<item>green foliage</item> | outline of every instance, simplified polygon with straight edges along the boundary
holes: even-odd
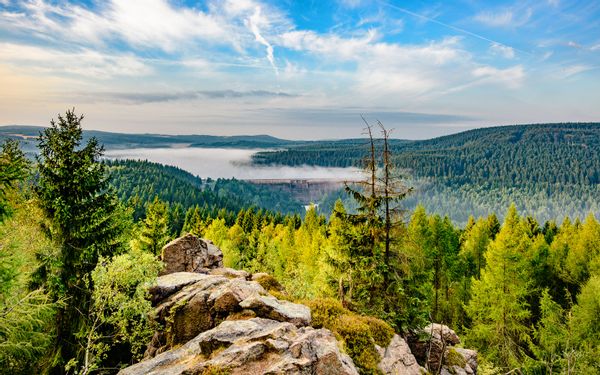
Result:
[[[109,160],[104,162],[108,167],[111,185],[115,187],[118,197],[133,208],[135,221],[143,218],[147,206],[156,196],[162,201],[169,203],[171,210],[180,207],[182,214],[195,209],[203,220],[210,218],[224,218],[230,225],[234,220],[237,212],[254,206],[287,214],[302,213],[304,210],[301,203],[294,199],[290,192],[274,190],[268,187],[254,184],[234,179],[201,179],[179,168],[146,161],[122,160]],[[182,231],[184,223],[172,223],[170,228],[172,232],[178,233]]]
[[[345,350],[359,368],[362,373],[378,373],[377,366],[381,358],[374,345],[384,347],[388,346],[395,333],[392,327],[382,320],[372,317],[355,314],[342,306],[340,301],[330,298],[321,298],[302,302],[311,309],[311,325],[315,328],[326,328],[332,331],[342,340]]]
[[[171,237],[169,230],[169,209],[168,204],[159,200],[156,196],[150,205],[148,205],[146,209],[146,214],[139,231],[139,245],[142,250],[149,252],[152,254],[159,255],[161,248],[167,243]]]
[[[540,304],[541,316],[535,331],[536,344],[532,345],[532,349],[535,355],[538,360],[548,373],[558,372],[563,367],[569,367],[567,364],[573,360],[573,348],[573,341],[569,326],[565,312],[561,306],[552,300],[548,290],[544,290],[540,300]]]
[[[19,149],[19,142],[9,139],[3,143],[1,152],[0,153],[0,222],[5,219],[10,212],[10,208],[7,201],[8,197],[7,196],[14,187],[16,183],[24,179],[27,175],[29,166],[29,162],[25,157],[24,153]]]
[[[340,316],[347,313],[349,311],[344,308],[340,301],[332,298],[321,298],[319,299],[305,301],[301,301],[311,309],[311,324],[314,328],[333,327]]]
[[[18,194],[12,195],[9,203],[13,208],[13,215],[0,224],[0,372],[8,371],[12,374],[28,374],[40,372],[47,349],[51,346],[54,336],[53,322],[56,310],[61,307],[61,303],[55,303],[43,289],[28,290],[29,276],[37,264],[34,252],[38,249],[49,246],[40,230],[38,222],[40,215],[35,203]]]
[[[444,361],[447,366],[457,366],[463,368],[465,367],[466,363],[466,361],[464,357],[453,348],[450,348],[447,353],[445,358]]]
[[[51,344],[53,337],[47,332],[51,329],[49,323],[53,319],[57,305],[41,288],[20,296],[10,297],[0,302],[0,368],[5,370],[10,369],[12,374],[27,374],[34,370],[37,362]]]
[[[91,281],[93,288],[91,306],[86,327],[79,335],[85,344],[85,354],[80,362],[71,362],[72,368],[84,374],[90,373],[104,363],[114,367],[140,359],[156,327],[151,319],[153,309],[148,298],[148,287],[155,281],[162,266],[151,253],[136,250],[116,256],[111,260],[101,259],[98,265],[91,274]],[[106,359],[111,347],[120,347],[120,353],[112,358]]]
[[[369,325],[364,320],[357,316],[353,315],[343,315],[338,318],[334,331],[342,341],[344,349],[349,356],[353,359],[354,363],[362,374],[377,374],[377,366],[380,360],[380,356],[375,347]]]
[[[53,265],[50,259],[43,259],[35,277],[41,284],[47,286],[54,300],[65,299],[67,304],[57,314],[56,366],[62,366],[61,362],[79,357],[81,353],[75,334],[83,328],[90,306],[89,274],[95,267],[100,257],[114,254],[122,249],[122,236],[126,223],[116,197],[109,188],[106,173],[106,166],[99,162],[103,149],[93,137],[86,145],[81,145],[82,134],[81,121],[84,117],[79,117],[72,111],[67,111],[64,117],[59,114],[58,122],[52,121],[50,127],[45,129],[39,138],[40,153],[37,157],[39,176],[35,190],[39,199],[39,203],[46,220],[45,232],[59,250]]]
[[[582,217],[591,210],[598,212],[600,208],[600,157],[600,137],[597,123],[585,124],[546,124],[510,126],[483,128],[423,141],[392,140],[391,147],[398,168],[410,171],[414,180],[410,182],[416,193],[406,199],[406,207],[411,209],[422,203],[429,211],[451,217],[457,224],[464,225],[471,214],[476,217],[503,212],[514,201],[521,211],[543,220],[555,219],[560,220],[567,216]],[[351,166],[361,167],[363,158],[368,149],[368,143],[361,139],[354,140],[326,141],[300,145],[293,145],[284,150],[257,153],[254,157],[255,163],[271,165],[312,165],[346,167]]]
[[[531,332],[528,323],[530,312],[527,300],[531,292],[531,285],[528,266],[526,260],[532,244],[514,206],[511,206],[506,219],[499,234],[491,244],[485,256],[486,260],[486,266],[482,272],[480,280],[473,281],[472,298],[467,308],[469,314],[473,321],[473,325],[468,334],[468,343],[484,351],[488,358],[508,371],[519,366],[525,360]]]
[[[575,339],[580,351],[581,357],[578,361],[577,365],[580,369],[581,373],[600,373],[600,365],[597,360],[600,355],[600,275],[594,275],[586,282],[577,298],[577,304],[573,307],[572,312],[571,325]]]

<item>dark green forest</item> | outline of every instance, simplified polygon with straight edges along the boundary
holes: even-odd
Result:
[[[405,176],[412,180],[411,185],[415,187],[415,194],[407,202],[407,208],[414,208],[418,202],[433,212],[449,216],[458,223],[465,224],[471,214],[479,216],[494,212],[501,216],[509,203],[515,203],[521,211],[542,221],[553,219],[563,220],[566,216],[584,218],[589,211],[597,212],[600,208],[600,123],[572,124],[567,123],[506,126],[478,129],[423,141],[390,140],[390,147],[394,154],[395,162]],[[362,140],[346,140],[317,143],[290,147],[280,151],[258,153],[254,157],[254,163],[269,165],[311,165],[345,167],[352,166],[362,166],[367,144]]]
[[[405,168],[394,153],[395,141],[371,139],[372,149],[363,165],[365,179],[346,188],[352,208],[337,200],[330,216],[311,209],[302,217],[281,211],[289,197],[278,197],[262,188],[232,180],[201,180],[178,169],[145,162],[102,161],[103,147],[97,139],[83,140],[82,117],[69,110],[41,132],[36,141],[40,152],[34,161],[29,161],[14,140],[5,141],[0,154],[0,372],[10,374],[110,374],[140,359],[156,328],[146,286],[156,280],[162,265],[156,257],[164,244],[183,233],[195,233],[213,241],[223,250],[225,266],[256,272],[269,272],[285,287],[281,297],[322,309],[326,315],[342,308],[384,320],[389,328],[407,338],[431,321],[447,324],[462,335],[464,347],[477,348],[480,374],[600,374],[600,224],[592,211],[584,218],[542,222],[511,204],[504,206],[502,218],[492,212],[469,218],[464,226],[419,204],[414,210],[405,208],[412,195],[410,179],[401,179],[393,172]],[[377,373],[378,352],[372,350],[367,357],[342,344],[363,374]],[[347,341],[361,332],[350,326],[344,328]],[[572,131],[590,132],[588,125],[572,125]],[[546,166],[546,158],[536,161]]]
[[[115,188],[117,196],[133,210],[133,216],[135,220],[142,218],[149,203],[156,197],[170,204],[170,210],[173,217],[173,231],[179,233],[182,229],[185,212],[192,208],[198,208],[203,217],[221,217],[232,223],[236,213],[242,209],[253,207],[269,210],[283,214],[301,214],[304,210],[301,203],[297,201],[287,192],[274,190],[261,186],[234,179],[201,179],[179,168],[145,161],[123,160],[105,160],[108,170],[110,183]]]

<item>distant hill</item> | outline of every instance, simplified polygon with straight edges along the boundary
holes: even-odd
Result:
[[[280,139],[267,135],[214,136],[206,135],[172,135],[150,134],[133,134],[86,130],[84,134],[84,141],[94,136],[108,149],[151,148],[174,147],[184,147],[239,148],[270,148],[290,146],[299,142]],[[33,152],[37,148],[35,139],[45,127],[13,125],[15,126],[0,126],[0,139],[12,138],[20,140],[24,149],[28,152]]]
[[[566,216],[582,218],[591,212],[598,215],[600,211],[600,123],[563,123],[504,126],[477,129],[427,140],[413,141],[392,141],[392,149],[397,164],[409,179],[409,184],[415,188],[415,193],[410,195],[405,203],[409,208],[421,203],[430,211],[449,216],[455,221],[464,224],[470,215],[483,216],[495,211],[500,217],[511,203],[516,203],[520,211],[533,216],[542,221],[553,219],[561,220]],[[279,151],[254,154],[255,163],[266,165],[310,165],[343,167],[360,165],[362,159],[368,152],[366,141],[362,139],[333,142],[316,142],[311,144],[295,145]]]
[[[394,139],[390,144],[398,165],[416,191],[405,201],[409,208],[421,203],[430,211],[449,216],[460,224],[464,224],[469,215],[484,215],[495,212],[501,216],[513,201],[521,211],[542,221],[553,219],[561,220],[564,216],[583,217],[589,212],[600,213],[600,123],[560,123],[488,127],[426,140],[411,141]],[[327,141],[290,141],[267,136],[238,136],[226,137],[195,135],[124,134],[95,131],[85,131],[85,139],[95,135],[108,149],[118,149],[142,147],[207,147],[268,149],[253,155],[255,164],[299,166],[303,165],[344,167],[360,165],[367,152],[367,142],[364,138]],[[269,198],[269,190],[253,191],[247,184],[232,183],[228,187],[234,196],[244,195],[244,199],[235,203],[233,209],[251,204],[284,212],[293,212],[299,203],[288,197]],[[19,138],[28,152],[35,152],[35,136],[44,128],[28,126],[0,126],[0,138]],[[327,208],[333,204],[334,193],[328,199]],[[210,201],[207,196],[194,201]],[[119,184],[125,186],[129,176]],[[175,201],[185,201],[185,196]],[[252,200],[253,195],[262,197]],[[122,198],[132,193],[123,193]]]

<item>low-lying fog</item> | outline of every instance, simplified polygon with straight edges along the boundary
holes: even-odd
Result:
[[[112,159],[125,159],[146,160],[176,166],[202,178],[210,177],[215,178],[260,179],[353,179],[358,177],[358,170],[354,168],[343,168],[311,167],[307,166],[299,167],[278,166],[278,167],[250,165],[251,155],[261,150],[235,149],[207,148],[138,148],[123,150],[109,150],[104,153],[106,157]]]

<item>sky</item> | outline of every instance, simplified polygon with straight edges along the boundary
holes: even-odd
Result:
[[[50,120],[70,107],[85,115],[83,126],[88,129],[134,133],[189,134],[267,134],[290,139],[360,138],[364,127],[361,114],[370,122],[380,120],[397,138],[423,139],[484,126],[525,123],[600,121],[600,1],[537,0],[503,1],[448,0],[438,1],[346,0],[198,0],[0,0],[0,124],[48,125]]]

